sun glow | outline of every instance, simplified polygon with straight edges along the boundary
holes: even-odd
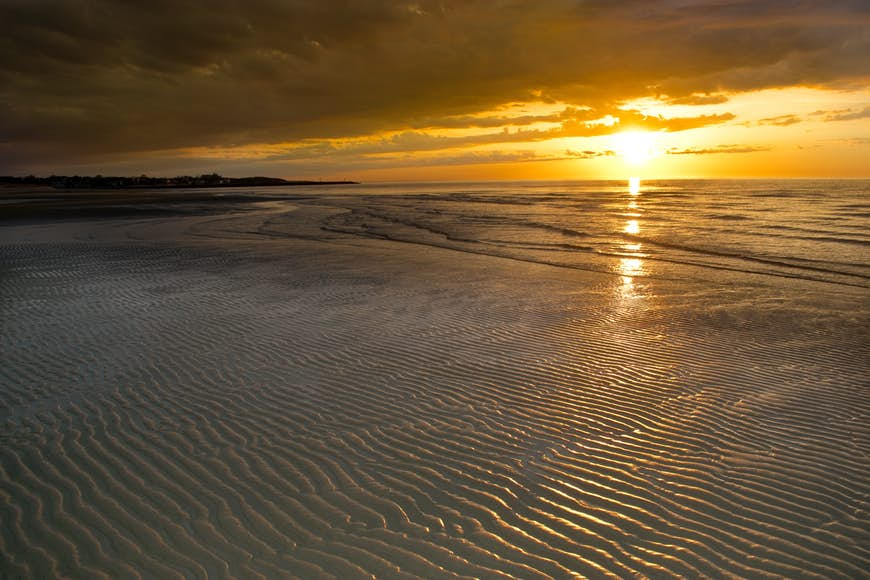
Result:
[[[653,157],[655,153],[654,149],[656,138],[656,133],[643,131],[628,131],[619,133],[614,136],[615,149],[629,164],[638,165],[645,163]]]

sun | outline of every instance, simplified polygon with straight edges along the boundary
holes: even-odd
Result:
[[[656,138],[656,133],[643,131],[626,131],[614,135],[614,142],[616,151],[630,164],[635,165],[639,165],[643,164],[652,158],[655,153],[654,149]]]

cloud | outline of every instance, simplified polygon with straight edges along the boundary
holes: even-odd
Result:
[[[732,113],[723,113],[719,114],[704,115],[692,117],[676,117],[672,118],[654,117],[646,117],[642,120],[636,121],[639,126],[645,129],[652,130],[662,130],[672,132],[682,131],[704,127],[724,123],[733,120],[736,116]]]
[[[683,148],[685,149],[673,148],[669,149],[665,152],[670,155],[695,155],[718,154],[753,153],[771,150],[771,147],[761,146],[725,145],[721,145],[709,148]]]
[[[641,119],[629,112],[617,112],[620,102],[665,93],[672,104],[721,104],[725,94],[754,89],[797,85],[822,87],[864,82],[870,75],[869,5],[864,1],[696,0],[624,1],[520,0],[295,0],[216,0],[206,3],[171,0],[1,0],[0,11],[5,36],[0,45],[0,140],[35,158],[74,159],[127,152],[131,154],[194,147],[236,147],[248,144],[358,137],[385,132],[457,128],[529,127],[539,123],[558,123],[561,128],[551,135],[540,129],[507,140],[605,134],[608,128],[588,126],[587,114],[613,114],[648,129],[676,131],[730,120],[724,115],[684,119]],[[532,114],[507,118],[479,115],[510,103],[532,100],[569,103],[575,108],[566,118]]]
[[[692,94],[680,97],[668,98],[665,99],[668,104],[673,105],[684,105],[697,106],[721,104],[728,102],[728,97],[721,94]]]
[[[680,118],[647,117],[636,111],[613,111],[620,114],[613,125],[590,122],[585,111],[576,116],[572,110],[552,116],[563,120],[558,126],[544,129],[522,128],[501,130],[462,136],[449,136],[423,131],[406,131],[379,138],[370,138],[326,140],[312,140],[282,148],[263,147],[264,157],[287,160],[329,156],[334,157],[369,156],[411,152],[420,153],[456,149],[468,149],[485,146],[532,143],[571,137],[593,137],[613,134],[626,129],[657,131],[682,131],[724,122],[733,119],[733,114],[709,115]],[[611,155],[609,151],[599,152],[585,151],[585,157]],[[574,152],[567,154],[575,159],[582,156]]]
[[[831,114],[826,115],[824,119],[826,121],[846,121],[870,118],[870,106],[869,106],[857,111],[850,110],[831,112]]]
[[[527,163],[560,160],[564,158],[559,156],[544,155],[531,150],[521,150],[519,151],[472,151],[419,158],[412,156],[388,159],[366,159],[368,168],[383,165],[388,161],[390,166],[394,167],[409,166],[444,166],[513,163]]]
[[[850,145],[861,146],[866,146],[870,145],[870,137],[857,137],[853,138],[843,139],[839,142]]]
[[[606,157],[615,156],[616,152],[612,150],[605,150],[601,151],[591,150],[575,151],[570,149],[565,151],[565,157],[573,159],[587,159],[601,157]]]
[[[756,123],[759,125],[786,126],[802,122],[801,118],[792,114],[788,114],[779,116],[761,119]]]
[[[627,129],[657,131],[682,131],[724,122],[732,119],[734,115],[728,114],[673,118],[646,116],[636,111],[611,110],[612,124],[598,123],[600,112],[569,108],[551,115],[534,117],[539,123],[542,119],[562,121],[548,128],[505,127],[497,131],[492,130],[466,135],[448,135],[422,130],[403,131],[377,137],[368,136],[353,138],[321,139],[308,139],[293,143],[277,144],[263,144],[235,147],[198,147],[179,151],[180,156],[218,160],[235,159],[283,160],[288,162],[309,159],[331,159],[342,164],[355,157],[382,157],[412,154],[418,155],[449,150],[470,150],[483,147],[531,144],[555,139],[579,137],[594,137],[613,134]],[[571,158],[586,158],[613,155],[612,151],[569,151],[565,155]],[[459,118],[456,125],[464,127],[467,121]],[[502,121],[510,123],[513,117],[503,117]]]

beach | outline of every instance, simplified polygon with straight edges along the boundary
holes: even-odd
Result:
[[[641,577],[861,578],[870,570],[870,462],[867,220],[867,183],[662,183],[631,192],[624,183],[323,187],[192,194],[33,194],[0,204],[0,576],[17,578],[218,577],[258,578]]]

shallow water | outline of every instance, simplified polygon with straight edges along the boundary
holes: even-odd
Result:
[[[679,182],[643,184],[636,194],[620,183],[404,185],[254,191],[249,202],[208,213],[0,224],[0,575],[12,577],[226,576],[243,577],[522,577],[614,576],[862,577],[870,564],[867,287],[867,182]]]
[[[415,195],[374,196],[355,199],[348,205],[354,212],[337,218],[331,225],[342,232],[361,228],[365,233],[409,241],[423,241],[462,249],[562,265],[638,275],[675,274],[669,263],[742,272],[810,279],[868,287],[870,283],[869,244],[866,233],[870,215],[870,181],[779,181],[671,181],[637,182],[636,186],[611,182],[471,184],[435,187],[415,186]]]

